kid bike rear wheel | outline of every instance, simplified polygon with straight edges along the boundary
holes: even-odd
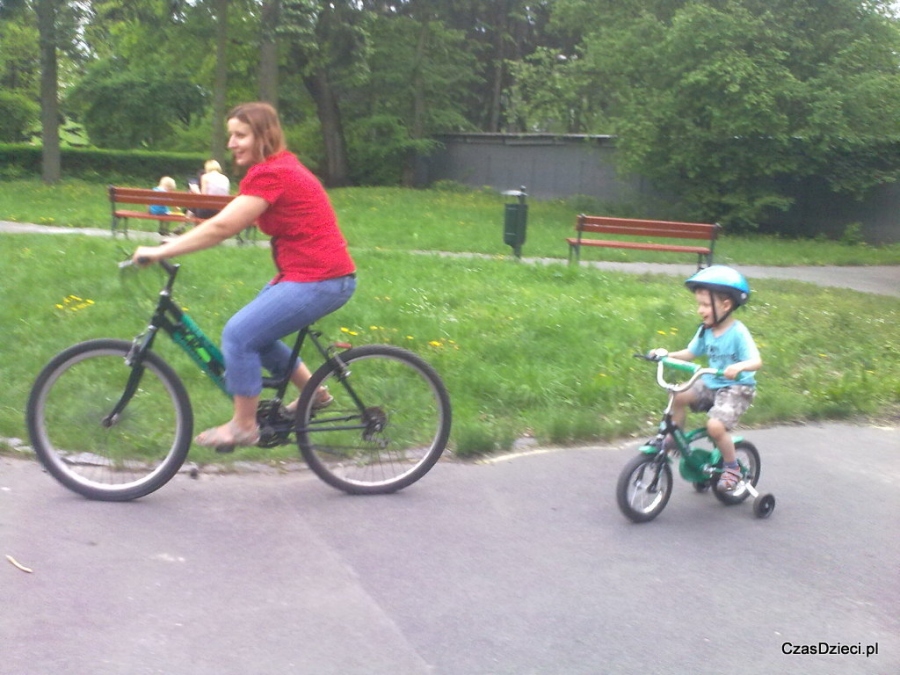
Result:
[[[439,459],[448,441],[451,425],[451,406],[449,396],[439,375],[428,363],[409,351],[389,345],[364,345],[338,354],[318,369],[304,388],[298,404],[297,438],[300,450],[309,467],[327,484],[351,494],[380,494],[393,492],[409,486],[426,474]],[[314,410],[315,393],[320,386],[328,386],[334,401],[324,410]]]
[[[26,410],[27,425],[33,447],[42,465],[64,486],[88,498],[107,501],[127,501],[147,495],[165,484],[176,474],[186,458],[191,442],[193,419],[189,398],[177,374],[156,354],[149,352],[144,355],[144,371],[136,391],[122,411],[111,418],[112,411],[123,395],[134,369],[124,361],[132,348],[131,342],[112,339],[96,339],[74,345],[54,357],[38,376],[31,391]]]
[[[648,522],[660,514],[665,507],[671,495],[673,486],[673,474],[670,466],[664,457],[642,453],[631,460],[623,469],[618,480],[616,492],[618,505],[623,514],[634,522]]]
[[[733,491],[729,492],[718,488],[718,480],[716,476],[711,482],[712,490],[717,499],[724,504],[729,505],[739,504],[745,500],[750,494],[746,487],[748,483],[755,487],[759,479],[761,467],[759,453],[753,444],[744,439],[735,443],[736,458],[745,472],[744,478]]]

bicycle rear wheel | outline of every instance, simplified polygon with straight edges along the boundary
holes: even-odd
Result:
[[[388,345],[367,345],[350,349],[331,359],[316,371],[304,389],[298,404],[297,438],[301,453],[311,469],[327,484],[352,494],[379,494],[393,492],[408,486],[423,477],[438,460],[448,441],[451,425],[451,406],[448,393],[437,372],[425,361],[409,351]],[[326,384],[335,400],[325,410],[315,411],[313,407],[315,390]]]
[[[74,345],[55,356],[36,378],[27,405],[27,425],[33,447],[44,467],[64,486],[88,498],[107,501],[127,501],[149,494],[169,481],[177,472],[186,458],[191,442],[193,419],[189,398],[177,374],[156,354],[149,352],[144,357],[144,371],[137,390],[125,408],[113,420],[108,417],[122,396],[133,369],[124,361],[132,346],[130,342],[111,339],[96,339]]]
[[[751,495],[746,486],[749,484],[755,487],[759,479],[761,469],[760,454],[754,445],[748,441],[742,440],[735,443],[735,449],[736,457],[744,471],[744,479],[730,492],[718,488],[718,474],[711,482],[713,493],[718,500],[724,504],[729,505],[739,504]],[[722,465],[720,461],[719,465],[720,469]]]

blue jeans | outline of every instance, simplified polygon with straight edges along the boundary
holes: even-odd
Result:
[[[232,395],[251,397],[258,396],[262,390],[262,367],[275,376],[282,376],[296,368],[297,364],[290,364],[291,348],[281,341],[283,337],[300,330],[344,305],[356,289],[356,280],[353,275],[317,282],[283,282],[267,285],[258,296],[229,319],[222,333],[222,350],[226,367],[225,379],[227,388]]]

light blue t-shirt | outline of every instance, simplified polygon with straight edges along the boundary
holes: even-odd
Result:
[[[163,205],[150,205],[149,210],[150,215],[167,215],[171,212],[168,207]],[[165,191],[158,186],[157,186],[152,189],[155,191]]]
[[[712,329],[700,327],[687,348],[695,356],[707,356],[710,367],[723,370],[732,364],[760,357],[758,349],[748,329],[739,321],[735,320],[731,326],[720,336],[715,336]],[[744,371],[735,381],[713,375],[704,375],[703,380],[707,387],[714,389],[736,385],[756,386],[755,373]]]

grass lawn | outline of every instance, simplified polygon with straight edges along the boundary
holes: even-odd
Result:
[[[371,249],[406,251],[418,250],[479,253],[502,256],[510,255],[511,249],[502,242],[504,206],[510,199],[489,191],[454,192],[431,190],[384,188],[347,188],[332,190],[330,194],[344,230],[354,250]],[[0,182],[0,220],[74,227],[109,227],[111,218],[106,185],[69,179],[49,188],[36,179]],[[716,262],[750,265],[855,265],[900,264],[900,245],[876,247],[807,240],[788,240],[771,237],[740,237],[725,234],[716,244]],[[546,201],[530,200],[526,241],[522,251],[524,256],[565,259],[569,253],[564,238],[573,235],[576,214],[591,207],[582,199]],[[587,249],[582,252],[582,260],[691,262],[691,255],[630,251],[619,249]],[[131,228],[156,229],[152,221],[131,222]]]
[[[380,342],[403,345],[423,355],[436,367],[447,383],[454,405],[453,449],[461,456],[507,449],[520,435],[531,434],[541,443],[567,444],[652,434],[666,396],[655,384],[653,367],[630,356],[656,346],[678,349],[686,345],[697,325],[693,299],[676,278],[611,273],[559,264],[523,265],[510,258],[494,241],[495,257],[455,258],[410,253],[406,248],[461,250],[488,246],[501,227],[442,199],[420,203],[428,195],[414,192],[410,202],[386,199],[391,191],[378,190],[350,205],[336,197],[359,270],[359,290],[348,305],[320,323],[327,336],[355,343]],[[748,425],[893,413],[900,399],[900,300],[780,280],[757,280],[751,304],[738,315],[756,336],[766,365],[759,374],[760,394],[745,419]],[[121,274],[115,265],[133,244],[92,237],[0,234],[0,284],[5,302],[0,307],[0,376],[5,386],[0,404],[0,437],[24,437],[23,410],[33,377],[54,354],[74,342],[95,337],[131,338],[145,327],[162,276],[154,269]],[[176,296],[210,336],[217,336],[227,317],[254,295],[273,273],[267,250],[253,248],[220,247],[184,258]],[[225,420],[230,403],[164,338],[159,350],[181,374],[192,397],[198,430]],[[429,246],[398,243],[388,236],[379,244],[376,229],[392,233],[393,213],[411,228],[425,222],[439,225],[419,229]],[[435,214],[457,208],[452,222],[424,210],[427,202]],[[284,447],[265,457],[292,457],[296,451]],[[441,230],[465,229],[467,233],[443,240]],[[250,458],[255,449],[237,453],[240,459]]]

